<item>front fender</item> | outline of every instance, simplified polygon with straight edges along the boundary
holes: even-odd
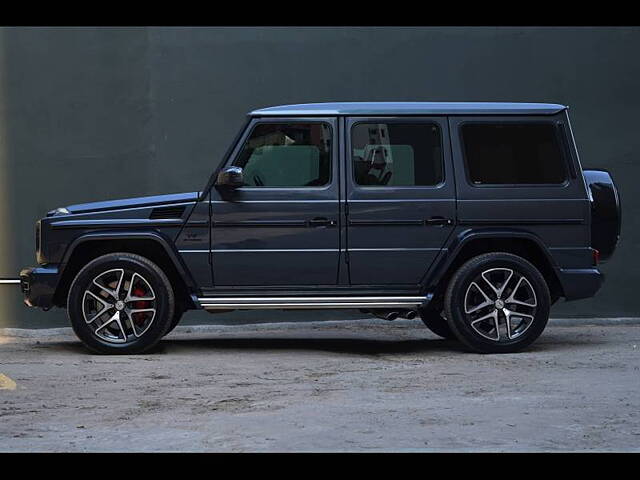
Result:
[[[184,280],[188,288],[192,290],[197,288],[189,271],[184,264],[171,239],[163,233],[156,231],[132,231],[109,231],[91,232],[83,234],[73,240],[68,246],[59,265],[59,271],[62,276],[76,248],[84,243],[94,241],[117,240],[151,240],[161,245],[178,272]]]

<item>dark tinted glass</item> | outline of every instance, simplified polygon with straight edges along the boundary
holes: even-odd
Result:
[[[373,186],[432,186],[441,183],[443,179],[443,169],[440,128],[436,125],[425,123],[358,123],[352,129],[352,158],[356,183],[360,185]]]
[[[245,185],[253,187],[291,187],[322,186],[329,183],[331,166],[331,130],[329,125],[324,123],[263,123],[255,127],[234,164],[243,168],[244,172]]]
[[[470,124],[462,126],[463,141],[469,177],[473,184],[560,184],[566,180],[566,164],[559,145],[554,126],[549,124]]]

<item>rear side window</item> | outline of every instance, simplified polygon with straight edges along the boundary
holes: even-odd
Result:
[[[566,163],[556,133],[555,125],[549,124],[511,124],[471,123],[462,126],[462,139],[469,179],[474,185],[493,184],[563,184],[567,178]]]
[[[367,123],[354,124],[351,131],[352,159],[356,184],[367,186],[433,186],[443,182],[443,164],[440,129],[438,125],[430,123]]]

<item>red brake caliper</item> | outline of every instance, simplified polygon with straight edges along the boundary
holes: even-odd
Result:
[[[148,301],[142,300],[134,302],[134,309],[143,309],[148,307]],[[136,323],[140,324],[144,323],[145,318],[146,314],[145,312],[139,312],[134,315]],[[137,288],[133,290],[133,295],[136,297],[142,297],[146,294],[141,288]]]

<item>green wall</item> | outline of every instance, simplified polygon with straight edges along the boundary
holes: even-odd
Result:
[[[621,189],[624,212],[622,239],[617,255],[603,267],[608,280],[596,299],[556,305],[555,316],[637,316],[640,311],[640,296],[634,294],[640,275],[637,267],[639,198],[635,195],[640,147],[636,117],[640,104],[640,28],[527,27],[355,28],[341,27],[283,28],[0,28],[0,252],[0,275],[14,276],[21,267],[34,264],[34,221],[52,207],[87,201],[201,189],[249,110],[275,104],[332,101],[385,100],[444,101],[536,101],[568,104],[583,166],[609,168]],[[23,307],[17,287],[0,286],[0,326],[57,326],[67,324],[63,311],[40,312]],[[252,321],[267,321],[276,317],[291,319],[359,317],[349,312],[299,313],[248,312],[216,315],[194,312],[185,319],[190,323]]]

